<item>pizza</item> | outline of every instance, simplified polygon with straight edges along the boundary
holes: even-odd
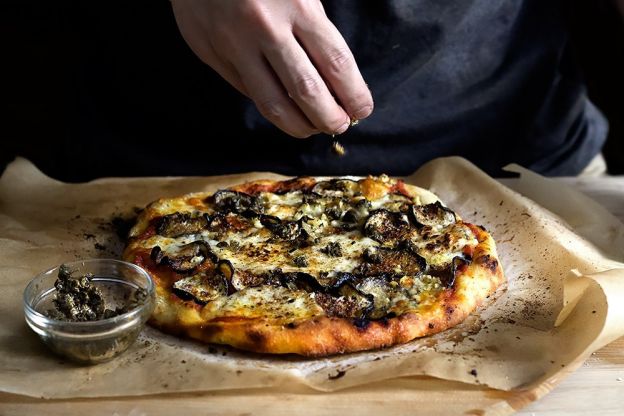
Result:
[[[240,184],[212,193],[194,193],[178,197],[158,199],[142,211],[130,233],[123,259],[146,269],[155,281],[157,301],[150,323],[164,332],[209,343],[224,344],[253,352],[318,356],[382,348],[436,333],[457,325],[478,307],[505,280],[494,242],[485,228],[468,223],[427,190],[383,176],[362,178],[323,178],[300,177],[282,181],[262,180]]]

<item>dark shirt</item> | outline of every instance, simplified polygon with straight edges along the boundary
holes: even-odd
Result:
[[[462,0],[324,1],[325,9],[350,46],[376,103],[373,114],[339,138],[348,153],[340,158],[331,153],[332,137],[322,134],[303,141],[286,136],[259,115],[254,106],[193,55],[178,32],[168,1],[126,2],[74,2],[66,11],[64,26],[74,41],[64,77],[61,122],[63,140],[42,154],[30,156],[46,173],[63,180],[83,180],[101,176],[161,175],[206,175],[250,171],[274,171],[290,175],[315,174],[409,174],[431,158],[450,155],[464,156],[492,175],[501,175],[500,167],[513,162],[547,175],[573,175],[579,173],[601,149],[608,129],[605,119],[588,100],[569,42],[562,14],[564,1],[524,0]],[[22,144],[16,152],[29,156],[28,144]]]

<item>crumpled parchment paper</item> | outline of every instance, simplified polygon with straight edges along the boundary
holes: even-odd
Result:
[[[48,178],[23,158],[11,163],[0,179],[0,359],[0,391],[49,398],[124,396],[189,391],[201,391],[301,385],[327,391],[405,375],[423,375],[484,385],[503,390],[518,388],[546,379],[624,333],[624,225],[587,197],[518,167],[509,168],[523,174],[517,189],[563,216],[558,217],[531,200],[499,184],[462,158],[435,159],[405,180],[431,190],[469,222],[483,225],[493,234],[508,281],[481,309],[457,328],[388,349],[316,359],[259,355],[178,339],[148,327],[130,350],[111,362],[89,367],[74,365],[50,353],[23,321],[22,293],[29,280],[39,272],[67,261],[97,257],[118,257],[124,245],[118,237],[138,209],[155,199],[199,191],[210,191],[247,180],[282,177],[274,174],[260,173],[200,178],[108,178],[82,184],[66,184]]]

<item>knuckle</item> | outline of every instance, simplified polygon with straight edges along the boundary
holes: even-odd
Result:
[[[263,99],[257,101],[256,105],[260,113],[266,118],[272,121],[278,121],[283,120],[285,112],[285,107],[283,103],[278,99]]]
[[[271,45],[278,43],[282,40],[283,35],[283,31],[277,23],[274,16],[264,7],[258,1],[245,1],[241,6],[241,17],[240,21],[242,26],[236,30],[241,28],[249,34],[255,37],[262,42]],[[232,32],[232,28],[230,25],[227,30]]]
[[[353,67],[354,61],[351,52],[347,49],[335,49],[327,52],[327,70],[333,75],[342,73],[343,72],[349,70]]]
[[[293,99],[297,100],[298,99],[305,101],[307,101],[316,97],[323,91],[323,81],[319,77],[312,75],[308,74],[306,75],[302,75],[297,78],[294,83],[294,89],[291,94]]]
[[[297,18],[308,21],[312,20],[316,20],[318,16],[318,5],[308,0],[291,0],[291,6],[296,10],[296,14]]]

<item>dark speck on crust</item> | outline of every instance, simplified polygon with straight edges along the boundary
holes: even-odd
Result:
[[[248,333],[248,337],[251,342],[255,345],[262,345],[266,342],[266,338],[262,333],[255,331],[249,331]]]
[[[498,267],[498,261],[493,257],[488,254],[484,254],[486,255],[480,256],[477,260],[477,262],[488,268],[492,273],[496,272],[496,271]]]
[[[328,375],[328,379],[330,380],[334,380],[338,379],[342,377],[346,374],[346,371],[342,370],[340,370],[334,375]]]
[[[469,373],[473,376],[476,377],[477,375],[477,370],[473,368]]]
[[[367,328],[370,324],[370,321],[367,319],[361,318],[357,318],[353,320],[353,325],[357,328],[363,330]]]

